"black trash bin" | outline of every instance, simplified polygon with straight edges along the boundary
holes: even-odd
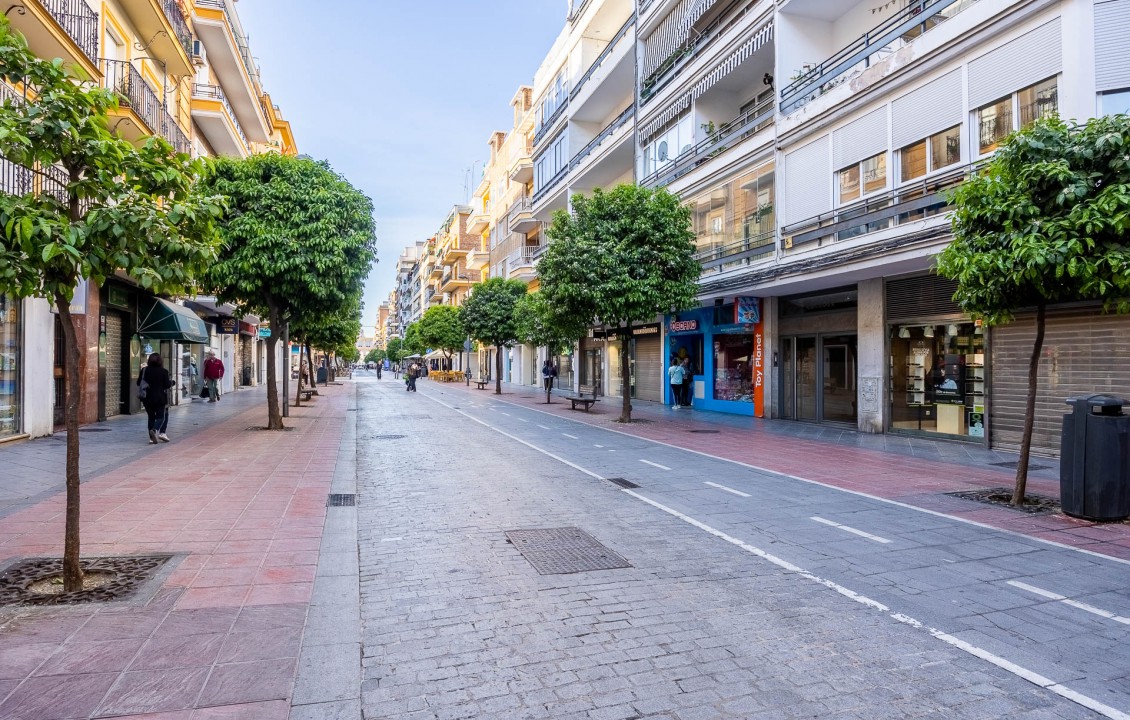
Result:
[[[1061,507],[1065,514],[1090,520],[1111,521],[1130,517],[1130,415],[1123,414],[1124,400],[1108,395],[1093,395],[1067,399],[1073,411],[1064,416],[1061,438],[1060,474],[1061,478]]]
[[[317,383],[321,384],[325,384],[327,381],[327,369],[324,367],[318,367],[316,373],[316,379]]]
[[[249,365],[245,365],[242,369],[242,386],[250,386],[252,381],[252,367]]]

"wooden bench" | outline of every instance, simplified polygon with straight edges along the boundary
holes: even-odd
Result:
[[[583,404],[585,412],[589,411],[592,405],[599,401],[596,395],[596,386],[582,385],[578,389],[578,394],[566,396],[562,399],[568,400],[571,404],[571,409],[576,410],[578,404]]]
[[[309,401],[316,391],[313,389],[303,389],[298,391],[301,396],[303,401]]]
[[[492,381],[488,380],[481,379],[474,382],[478,390],[485,390],[487,385]]]

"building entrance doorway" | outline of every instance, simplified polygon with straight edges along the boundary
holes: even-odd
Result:
[[[857,336],[853,334],[786,336],[781,341],[780,383],[781,391],[780,405],[782,418],[811,422],[830,422],[855,424],[857,420]]]

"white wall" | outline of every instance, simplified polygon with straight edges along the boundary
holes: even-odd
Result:
[[[54,423],[54,318],[47,299],[34,298],[23,301],[23,345],[21,353],[22,372],[19,379],[22,384],[22,431],[34,438],[52,434]]]

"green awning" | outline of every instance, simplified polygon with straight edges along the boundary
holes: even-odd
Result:
[[[142,297],[139,303],[138,335],[153,339],[202,344],[208,343],[209,337],[206,325],[202,319],[190,310],[184,307],[160,298]]]

